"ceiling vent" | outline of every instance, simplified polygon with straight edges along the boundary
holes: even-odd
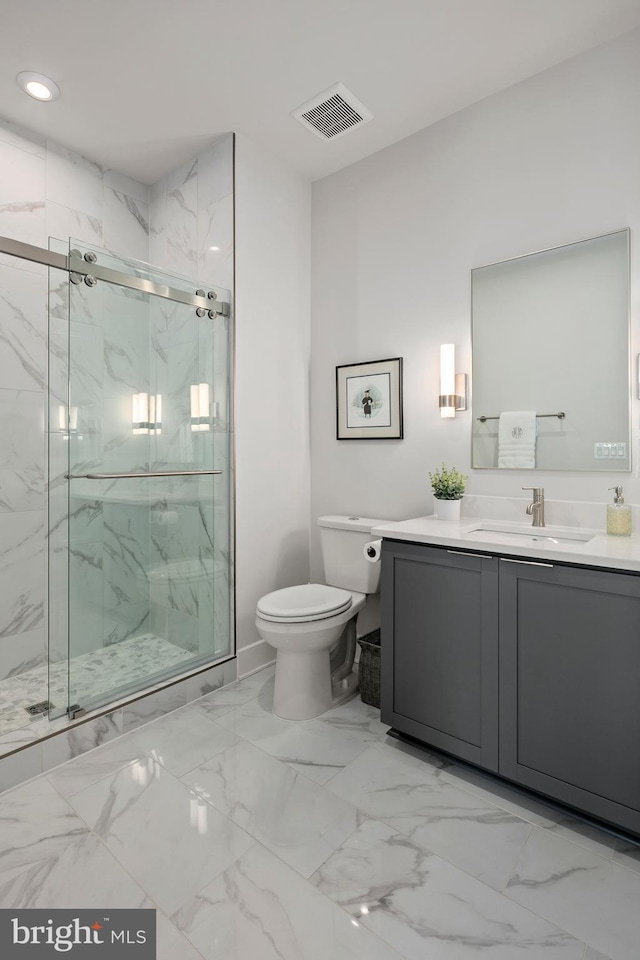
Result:
[[[333,139],[343,135],[372,119],[373,115],[342,83],[337,83],[292,111],[291,115],[304,126],[323,139]]]

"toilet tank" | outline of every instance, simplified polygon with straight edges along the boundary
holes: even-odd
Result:
[[[372,563],[366,560],[363,554],[363,547],[372,539],[371,532],[372,528],[392,521],[352,516],[337,516],[333,515],[318,518],[324,569],[325,584],[367,594],[377,593],[381,567],[380,562]]]

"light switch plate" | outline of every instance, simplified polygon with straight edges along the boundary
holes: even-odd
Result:
[[[596,442],[594,445],[594,459],[610,458],[625,459],[627,455],[627,446],[626,442]]]

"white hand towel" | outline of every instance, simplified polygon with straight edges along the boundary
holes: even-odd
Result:
[[[499,420],[498,443],[498,468],[535,468],[535,451],[537,427],[536,411],[508,411],[501,414]]]

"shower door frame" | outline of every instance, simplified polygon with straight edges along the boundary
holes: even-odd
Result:
[[[199,289],[194,294],[139,276],[130,274],[97,264],[90,256],[84,256],[77,250],[71,249],[69,255],[0,235],[0,253],[39,264],[68,274],[70,284],[86,283],[90,287],[99,279],[113,284],[194,307],[198,317],[208,316],[213,319],[217,316],[230,318],[232,314],[230,302],[217,299],[216,294]],[[231,550],[229,558],[230,590],[229,651],[220,658],[173,675],[151,686],[153,690],[172,685],[189,676],[205,672],[236,657],[234,583],[235,552],[234,521],[235,481],[229,486],[229,527],[231,538]],[[197,471],[160,471],[140,473],[86,474],[73,475],[65,474],[67,481],[78,477],[91,480],[154,476],[174,476],[217,475],[223,472],[217,469]],[[231,378],[229,428],[229,467],[234,476],[233,429],[233,389],[234,355],[232,335],[229,342],[228,374]],[[65,708],[49,708],[49,720],[66,716],[72,721],[82,716],[87,711],[68,702]],[[144,698],[146,688],[142,687],[123,698],[125,703]],[[107,712],[110,705],[102,704],[94,709],[97,716]],[[167,272],[148,264],[140,265],[161,273]],[[50,422],[47,414],[45,431],[48,439],[50,431]],[[47,648],[49,648],[49,633],[47,629]],[[49,567],[48,551],[44,551]]]
[[[194,295],[142,277],[134,276],[102,266],[91,260],[86,260],[78,251],[72,250],[68,256],[60,253],[6,237],[0,236],[0,253],[35,262],[70,273],[70,282],[81,283],[83,278],[91,277],[149,294],[193,306],[210,314],[230,317],[230,304],[199,290]],[[197,315],[204,316],[204,312]]]

